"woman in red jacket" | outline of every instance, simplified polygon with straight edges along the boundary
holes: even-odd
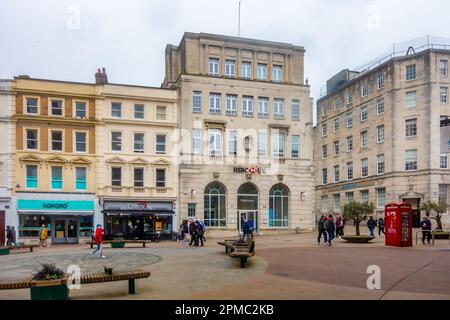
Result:
[[[95,244],[96,242],[97,248],[92,252],[92,256],[96,256],[95,255],[99,250],[101,258],[106,258],[103,254],[103,240],[104,230],[102,227],[102,225],[98,224],[96,230],[95,229],[94,240]]]

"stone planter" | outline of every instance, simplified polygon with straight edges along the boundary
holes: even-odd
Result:
[[[343,239],[350,243],[366,244],[375,239],[375,237],[365,236],[344,236]]]
[[[31,296],[31,300],[68,300],[69,290],[67,286],[67,278],[62,279],[52,280],[32,281],[31,283],[30,292]]]
[[[450,232],[432,232],[432,233],[434,236],[436,240],[448,240],[450,236]]]

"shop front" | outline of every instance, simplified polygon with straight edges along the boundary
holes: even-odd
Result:
[[[17,203],[17,209],[19,216],[19,239],[23,240],[30,239],[38,239],[40,228],[44,225],[47,227],[49,236],[51,239],[52,244],[78,244],[81,238],[90,238],[93,230],[94,200],[87,201],[65,200],[30,200],[20,199]]]
[[[137,202],[115,201],[105,201],[103,205],[103,209],[105,229],[105,239],[113,239],[122,238],[128,240],[136,239],[143,240],[152,240],[156,238],[172,238],[173,232],[174,202],[151,202],[143,201]]]

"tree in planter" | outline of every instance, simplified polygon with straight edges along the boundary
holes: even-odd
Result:
[[[355,222],[356,230],[356,236],[361,236],[360,231],[360,223],[366,221],[370,216],[374,214],[375,210],[375,206],[373,203],[359,202],[349,202],[344,207],[344,215],[345,219],[349,220],[353,220]]]
[[[444,201],[440,201],[439,203],[431,201],[427,201],[423,203],[422,202],[420,209],[421,211],[425,211],[426,215],[430,217],[432,219],[436,221],[437,225],[437,230],[443,230],[442,218],[443,214],[447,212],[448,204]]]

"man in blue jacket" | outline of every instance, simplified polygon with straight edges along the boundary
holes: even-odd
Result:
[[[431,244],[432,233],[431,235],[432,225],[430,220],[426,215],[421,222],[422,234],[422,243],[425,244],[425,240],[427,240],[427,243],[430,244]]]

